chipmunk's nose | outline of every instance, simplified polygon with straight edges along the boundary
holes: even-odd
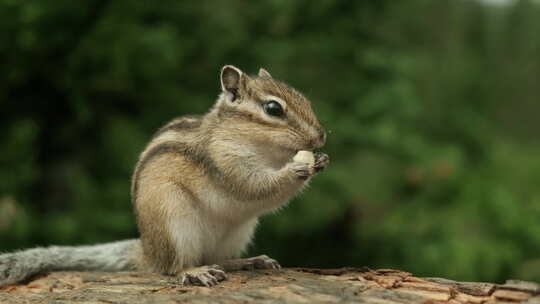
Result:
[[[314,149],[317,149],[323,147],[326,141],[326,131],[322,128],[321,128],[318,133],[318,136],[314,138],[311,142],[312,145]]]

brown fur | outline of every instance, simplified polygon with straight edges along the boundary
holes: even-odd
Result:
[[[275,202],[268,206],[269,200],[279,203],[288,200],[303,184],[286,165],[292,158],[297,150],[311,150],[322,145],[324,132],[312,110],[310,103],[302,94],[282,83],[271,78],[266,71],[262,77],[249,77],[244,74],[235,74],[235,70],[228,70],[226,79],[222,83],[225,91],[210,112],[203,116],[188,116],[175,119],[158,130],[141,156],[133,174],[132,189],[132,198],[141,237],[143,263],[155,271],[172,274],[188,267],[197,266],[206,261],[205,254],[187,261],[183,258],[186,252],[179,252],[172,236],[179,231],[169,231],[171,219],[180,221],[184,218],[200,216],[201,212],[228,223],[232,231],[244,224],[236,219],[234,208],[248,208],[243,211],[249,219],[278,207]],[[214,207],[200,197],[207,189],[221,189],[237,202],[232,202],[230,215],[215,214]],[[286,102],[287,117],[281,120],[269,117],[260,110],[267,95],[275,96]],[[277,172],[269,176],[265,168],[271,168]]]
[[[170,236],[170,232],[165,224],[170,217],[187,216],[196,207],[197,199],[190,190],[189,181],[198,176],[204,175],[201,168],[190,164],[186,157],[169,150],[148,163],[143,175],[139,176],[140,182],[143,186],[137,197],[150,196],[147,200],[143,199],[136,201],[137,219],[142,241],[144,255],[157,272],[173,274],[177,272],[176,259],[177,253]],[[183,194],[189,196],[184,200],[192,205],[180,205],[176,208],[166,205],[170,203],[166,197],[178,191],[177,197],[181,199]],[[191,178],[185,180],[176,175],[178,171]]]

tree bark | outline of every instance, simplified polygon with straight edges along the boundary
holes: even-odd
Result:
[[[321,269],[290,268],[279,270],[240,271],[229,273],[227,280],[212,288],[179,285],[176,278],[147,273],[126,272],[114,273],[92,272],[55,272],[35,279],[26,284],[0,288],[0,303],[179,303],[344,303],[372,303],[385,304],[408,303],[517,303],[521,302],[540,304],[540,285],[532,282],[516,281],[508,281],[504,284],[468,282],[460,282],[439,278],[417,278],[406,272],[388,269],[372,270],[364,268]]]

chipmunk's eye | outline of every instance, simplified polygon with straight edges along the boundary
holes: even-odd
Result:
[[[281,117],[285,114],[284,113],[282,106],[277,102],[273,100],[269,100],[271,101],[268,101],[263,104],[263,108],[266,113],[271,116]]]

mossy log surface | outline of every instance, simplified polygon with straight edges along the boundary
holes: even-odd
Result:
[[[227,280],[212,288],[179,285],[176,278],[144,273],[127,272],[113,273],[91,272],[55,272],[36,278],[25,284],[0,288],[0,303],[194,303],[362,303],[375,303],[382,304],[405,303],[536,303],[540,304],[540,285],[536,283],[510,280],[503,284],[468,282],[460,282],[439,278],[419,278],[403,271],[387,269],[373,270],[364,268],[321,269],[290,268],[279,270],[242,271],[229,273]]]

